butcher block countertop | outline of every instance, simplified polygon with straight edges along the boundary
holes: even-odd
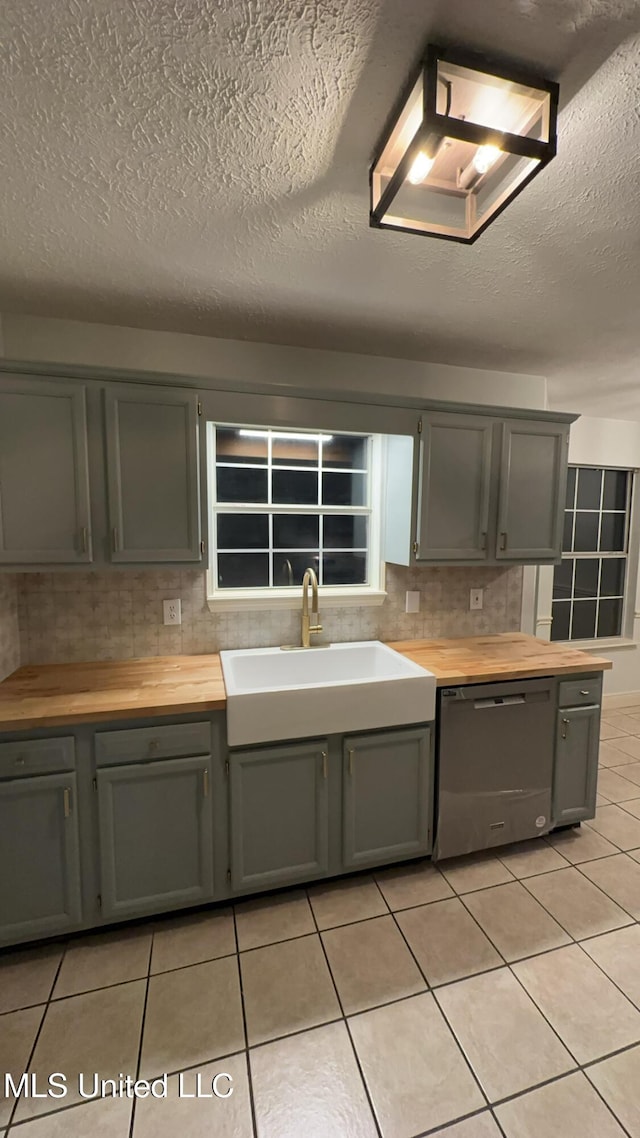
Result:
[[[119,719],[179,715],[220,710],[226,707],[226,692],[219,655],[174,656],[91,663],[23,666],[0,684],[0,730],[4,732]],[[517,633],[506,633],[493,636],[394,642],[390,646],[436,675],[438,686],[608,670],[612,661]]]
[[[574,648],[555,644],[521,633],[504,633],[477,637],[391,642],[389,646],[436,675],[438,687],[495,681],[608,670],[612,668],[612,661]]]

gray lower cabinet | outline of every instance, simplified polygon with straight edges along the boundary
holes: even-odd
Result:
[[[92,561],[85,389],[82,385],[14,376],[0,377],[0,564],[71,564]]]
[[[121,384],[105,390],[108,500],[111,531],[111,559],[115,562],[173,562],[201,560],[198,452],[198,396],[193,390],[154,386]]]
[[[170,759],[98,769],[96,777],[98,798],[102,914],[107,919],[208,901],[213,895],[213,814],[210,801],[212,778],[211,757]]]
[[[594,705],[560,709],[557,714],[556,743],[552,806],[554,825],[572,824],[595,816],[599,741],[600,707]]]
[[[260,889],[325,875],[328,871],[329,831],[328,798],[328,744],[326,740],[315,740],[231,753],[229,759],[231,850],[231,885],[233,890]]]
[[[432,843],[433,765],[430,728],[420,728],[345,737],[343,744],[343,861],[347,869],[430,852]]]
[[[76,800],[76,774],[69,772],[16,779],[0,783],[0,942],[10,943],[61,932],[77,924],[81,918],[80,862]]]

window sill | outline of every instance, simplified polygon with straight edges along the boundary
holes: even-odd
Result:
[[[638,647],[638,642],[632,639],[624,637],[614,637],[588,640],[554,641],[552,643],[562,647],[576,648],[591,651],[595,649],[630,649]]]
[[[239,612],[250,611],[299,610],[302,602],[302,587],[298,587],[293,594],[290,590],[273,590],[269,593],[228,590],[225,594],[207,595],[207,606],[212,613],[234,611]],[[319,590],[319,611],[335,608],[381,606],[387,597],[386,591],[378,589],[357,589],[324,587]]]

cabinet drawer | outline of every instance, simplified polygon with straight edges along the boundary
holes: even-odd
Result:
[[[558,707],[570,707],[586,705],[597,705],[601,703],[602,683],[601,676],[590,677],[568,681],[559,682],[559,694]]]
[[[72,736],[50,739],[27,739],[23,741],[0,743],[0,778],[7,778],[70,771],[75,768],[75,741]]]
[[[150,727],[96,733],[95,740],[96,765],[101,766],[160,759],[202,755],[211,753],[211,724],[207,721],[193,723],[173,724]]]

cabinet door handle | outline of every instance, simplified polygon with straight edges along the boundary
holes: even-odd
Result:
[[[63,793],[64,817],[69,818],[71,814],[71,792],[69,787],[65,787]]]
[[[562,717],[562,731],[561,735],[563,739],[567,739],[567,729],[570,723],[570,719]]]
[[[80,547],[83,554],[87,552],[88,548],[88,532],[87,527],[83,526],[80,530]]]
[[[205,767],[203,771],[203,795],[206,799],[209,794],[209,773],[208,768]]]
[[[504,551],[507,547],[507,532],[503,531],[500,535],[500,550]]]
[[[112,530],[112,543],[113,551],[116,552],[119,550],[119,537],[118,528],[114,526]]]
[[[322,763],[322,774],[324,779],[327,779],[327,764],[328,756],[326,751],[321,751]]]
[[[482,532],[480,536],[480,550],[486,550],[487,546],[487,532]]]
[[[353,774],[353,769],[354,757],[355,753],[353,748],[348,748],[348,772],[351,777]]]

